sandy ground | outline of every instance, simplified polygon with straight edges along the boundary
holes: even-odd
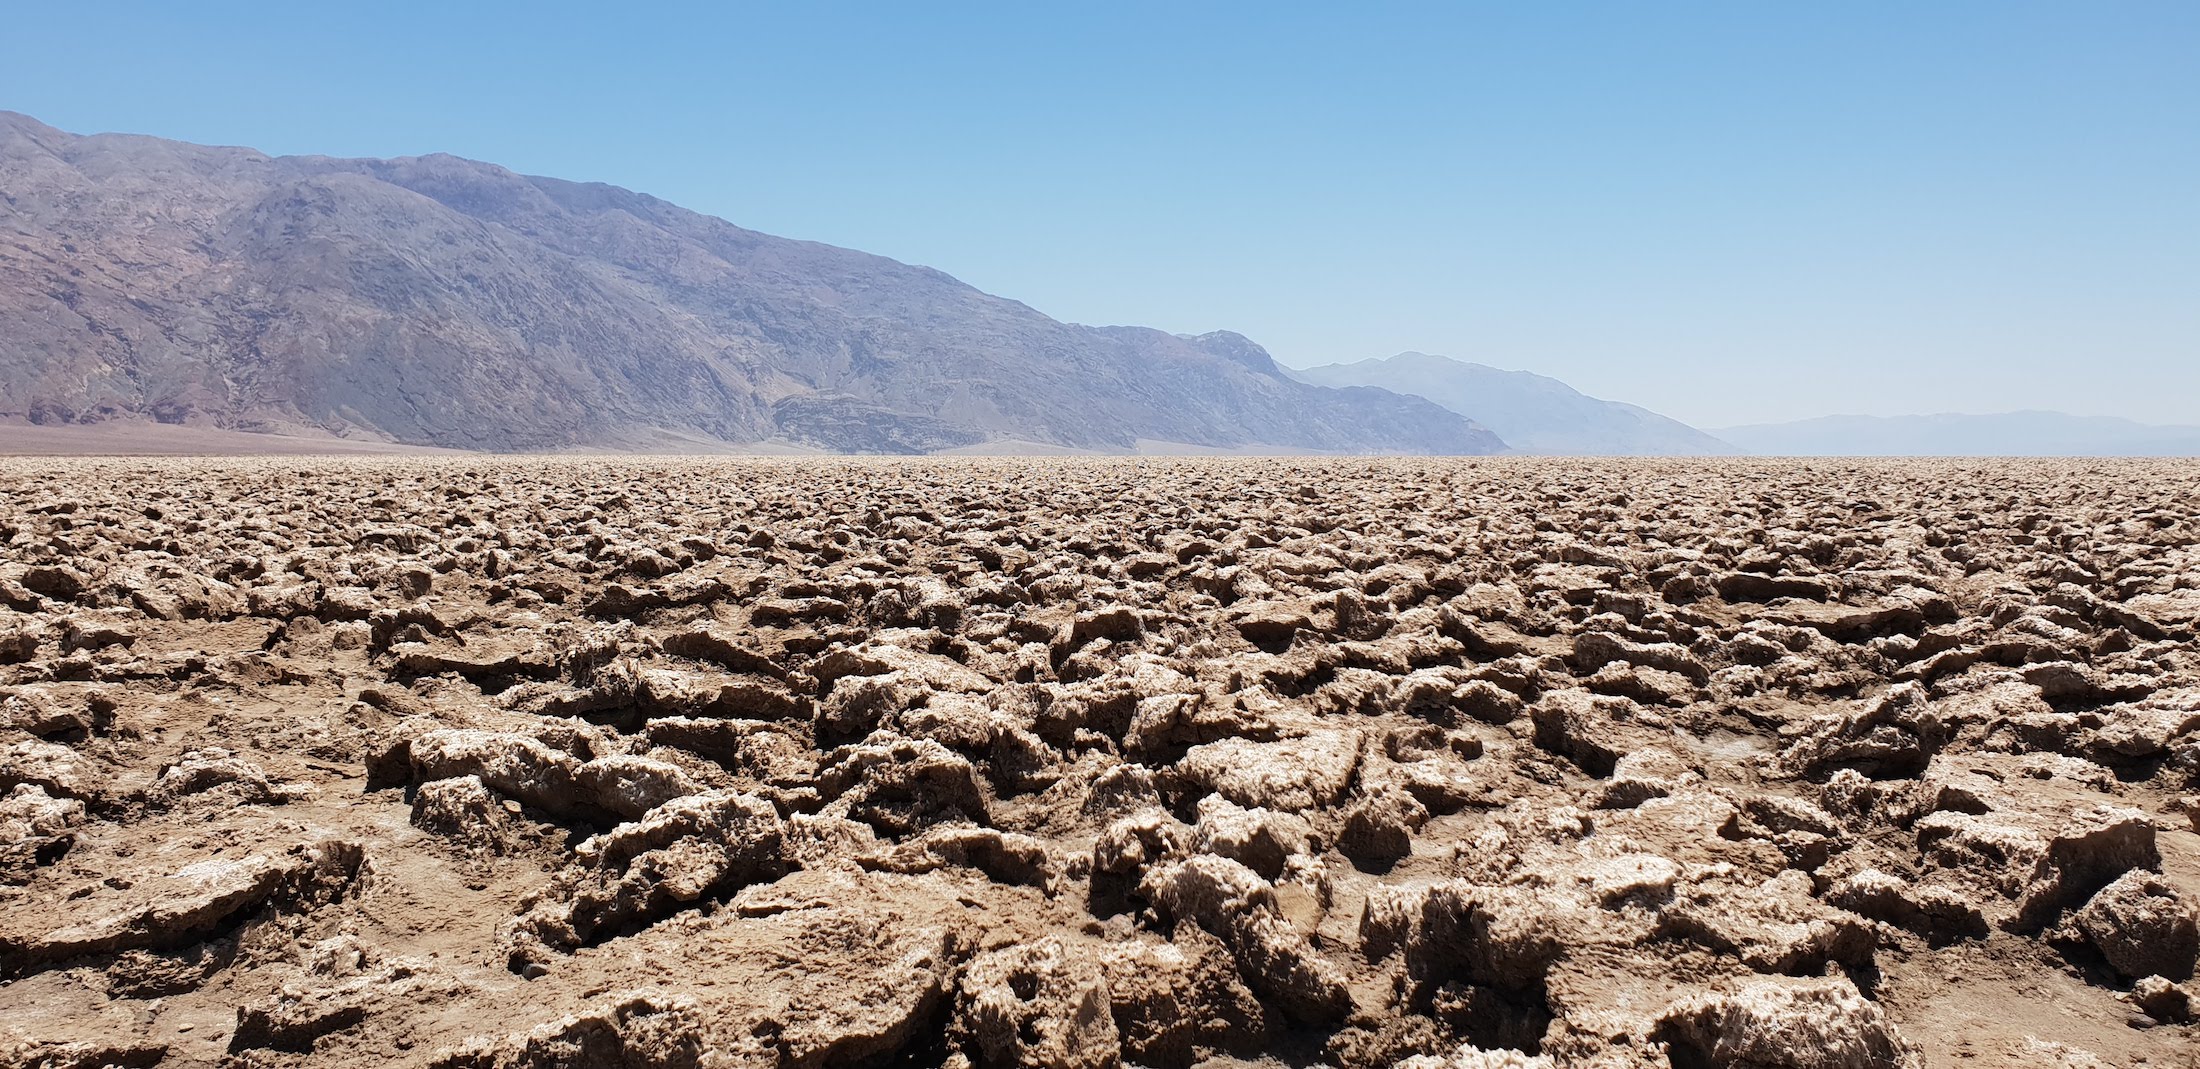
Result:
[[[856,1066],[860,1065],[1596,1067],[2196,1066],[2200,880],[2200,464],[2177,462],[1873,462],[1010,458],[915,460],[349,458],[0,460],[0,1065]]]
[[[144,422],[114,421],[96,424],[39,426],[0,422],[0,456],[176,456],[180,457],[342,455],[454,455],[457,451],[333,437],[255,433]]]
[[[402,455],[478,455],[467,451],[322,435],[258,433],[125,420],[79,425],[34,425],[0,422],[0,456],[50,457],[141,456],[210,457]],[[782,439],[735,444],[700,435],[658,430],[637,433],[629,440],[608,445],[619,456],[818,457],[827,455],[816,447]],[[1265,445],[1225,448],[1138,438],[1127,455],[1167,457],[1218,456],[1261,457],[1313,456],[1312,450]],[[939,456],[997,457],[1098,456],[1095,451],[1013,439],[1002,439],[940,451]],[[606,446],[567,449],[551,455],[579,457],[603,454]]]

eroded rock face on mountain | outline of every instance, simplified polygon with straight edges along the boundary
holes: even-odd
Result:
[[[2200,1044],[2200,466],[2184,464],[1411,461],[7,461],[0,480],[0,1065],[564,1066],[1227,1065],[1825,1069],[1962,1064],[2188,1066]]]

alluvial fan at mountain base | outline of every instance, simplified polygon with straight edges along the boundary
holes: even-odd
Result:
[[[2200,1043],[2200,649],[2200,463],[1373,460],[701,460],[389,458],[0,461],[0,1064],[51,1066],[1271,1066],[1853,1069],[1939,1065],[2191,1066]]]

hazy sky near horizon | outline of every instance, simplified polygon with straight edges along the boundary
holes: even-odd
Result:
[[[1244,332],[1296,367],[1418,350],[1543,373],[1707,427],[1828,415],[2048,409],[2200,425],[2200,2],[1383,4],[1068,4],[492,5],[32,4],[12,11],[0,105],[74,132],[124,131],[288,153],[388,156],[444,151],[562,178],[614,182],[766,232],[830,242],[932,266],[1066,320]]]

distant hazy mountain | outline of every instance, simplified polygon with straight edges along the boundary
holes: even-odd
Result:
[[[1732,427],[1715,433],[1757,455],[1920,456],[2200,456],[2200,427],[2149,425],[2112,417],[2084,417],[2049,411],[2025,411],[1984,415],[1946,414],[1893,417],[1840,415],[1786,423]]]
[[[1585,396],[1556,379],[1409,351],[1393,357],[1317,367],[1293,373],[1305,381],[1328,386],[1370,386],[1423,397],[1486,426],[1519,452],[1561,455],[1725,455],[1740,452],[1735,446],[1687,425],[1639,407]]]
[[[414,444],[497,450],[769,441],[861,452],[918,452],[1004,441],[1079,449],[1128,450],[1146,440],[1222,449],[1268,447],[1347,452],[1490,453],[1504,448],[1492,433],[1429,402],[1381,391],[1324,389],[1284,377],[1256,344],[1226,332],[1184,339],[1155,329],[1068,325],[932,270],[840,248],[759,234],[621,188],[535,177],[446,155],[388,160],[285,157],[127,135],[76,136],[0,111],[0,422],[69,426],[131,420],[223,429],[345,434]]]

